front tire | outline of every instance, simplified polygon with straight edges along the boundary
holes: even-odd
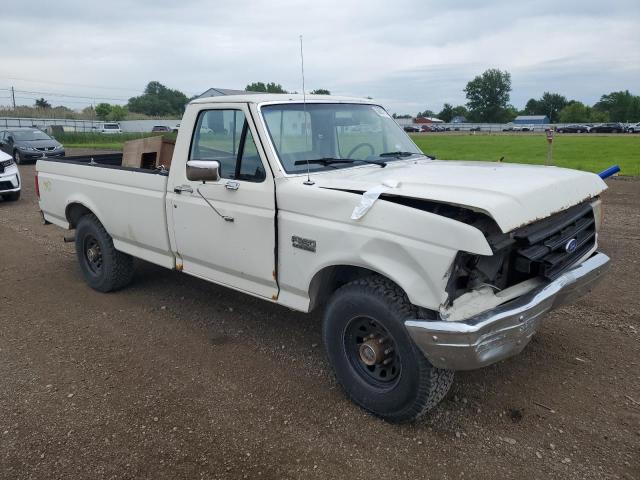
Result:
[[[399,287],[382,277],[372,276],[346,284],[335,292],[326,309],[323,325],[323,338],[328,357],[339,383],[352,401],[373,414],[391,422],[405,422],[415,420],[436,406],[445,396],[453,381],[453,371],[434,368],[413,342],[404,325],[405,320],[417,317],[417,310]]]
[[[133,257],[115,249],[112,239],[95,215],[91,214],[82,217],[77,224],[75,246],[80,267],[86,282],[92,288],[101,292],[108,292],[120,289],[128,285],[132,280],[134,272]]]
[[[13,157],[16,164],[21,165],[24,163],[24,160],[22,156],[18,150],[15,150],[14,153]]]
[[[18,192],[14,192],[7,194],[3,194],[2,196],[5,201],[16,201],[20,199],[21,193],[20,191],[16,191]]]

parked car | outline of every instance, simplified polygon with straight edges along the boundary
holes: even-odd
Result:
[[[171,132],[172,130],[170,127],[162,125],[156,125],[155,127],[154,125],[151,131],[152,132]]]
[[[594,126],[590,128],[589,133],[622,133],[626,130],[624,125],[620,123],[603,123]]]
[[[121,128],[119,123],[104,123],[100,129],[100,133],[107,134],[121,134],[122,132]]]
[[[556,128],[556,132],[561,133],[588,133],[590,128],[585,125],[577,124],[570,124],[568,125],[560,126]]]
[[[61,157],[65,156],[65,150],[62,144],[41,130],[34,128],[16,128],[0,131],[0,149],[13,157],[15,163],[21,164],[27,161],[34,161],[42,156],[53,157]]]
[[[180,127],[180,123],[177,123],[175,127],[173,128],[173,132],[176,133],[178,132]]]
[[[628,126],[626,131],[629,133],[640,133],[640,122],[633,124],[631,124]]]
[[[19,171],[12,156],[0,150],[0,196],[6,201],[15,201],[20,198],[21,188],[21,179]]]
[[[479,126],[474,126],[469,129],[470,132],[477,132],[481,131],[481,127]]]
[[[404,131],[413,133],[420,132],[420,128],[412,125],[406,125],[408,126],[404,126]]]
[[[588,291],[606,270],[610,259],[597,248],[603,210],[599,196],[607,187],[599,175],[563,168],[501,163],[439,161],[425,155],[380,105],[359,99],[329,97],[304,104],[302,95],[251,94],[233,97],[210,97],[193,100],[187,106],[169,170],[122,168],[116,155],[95,155],[55,161],[43,159],[36,164],[39,205],[46,221],[75,231],[75,245],[81,272],[88,286],[103,293],[126,287],[135,278],[133,256],[303,312],[323,310],[322,336],[329,362],[346,394],[364,409],[390,421],[409,421],[418,417],[442,401],[453,382],[453,371],[484,367],[520,353],[540,327],[544,313]],[[215,136],[200,134],[200,125],[220,122],[238,126]],[[378,126],[355,133],[341,127],[365,123]],[[302,113],[310,118],[306,130],[299,127]],[[180,300],[174,297],[175,311],[180,311]]]

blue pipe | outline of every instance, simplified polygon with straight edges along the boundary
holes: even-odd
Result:
[[[617,165],[614,165],[597,174],[603,179],[605,179],[610,177],[616,173],[620,172],[621,168]]]

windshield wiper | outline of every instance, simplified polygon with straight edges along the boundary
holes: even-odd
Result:
[[[362,162],[370,164],[378,165],[382,168],[386,167],[386,162],[382,161],[369,160],[363,159],[349,159],[327,158],[319,158],[321,159],[299,160],[294,162],[294,165],[318,164],[328,166],[336,164],[350,164],[356,162]]]
[[[400,158],[407,157],[415,155],[423,155],[430,159],[435,159],[435,156],[433,156],[428,154],[412,152],[404,151],[395,151],[393,152],[386,152],[379,155],[377,156],[382,157],[391,157]]]

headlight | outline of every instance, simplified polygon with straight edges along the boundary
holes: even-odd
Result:
[[[60,150],[64,149],[63,145],[60,144],[55,147],[56,150]]]
[[[4,168],[8,167],[14,163],[14,161],[12,158],[1,162],[0,161],[0,166],[2,166]]]
[[[18,147],[19,150],[30,151],[35,151],[37,150],[33,147],[21,146]]]

